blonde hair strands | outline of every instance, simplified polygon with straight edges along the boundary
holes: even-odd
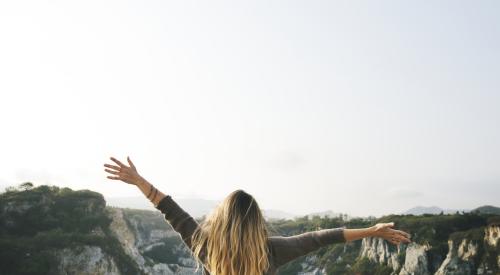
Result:
[[[211,275],[262,275],[269,267],[268,253],[269,253],[267,242],[268,233],[262,213],[257,203],[254,198],[243,190],[236,190],[227,196],[219,206],[213,210],[206,219],[194,233],[191,241],[193,254],[196,258],[204,262],[205,267],[209,271]],[[198,270],[200,266],[200,262],[198,262]]]

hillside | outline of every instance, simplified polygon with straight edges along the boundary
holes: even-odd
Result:
[[[471,211],[476,211],[480,213],[487,214],[489,214],[500,215],[500,208],[498,207],[493,206],[489,205],[484,205],[486,206],[483,206],[476,208],[473,210]]]
[[[137,210],[106,206],[106,202],[101,194],[87,190],[74,191],[70,189],[51,186],[40,186],[22,191],[12,189],[0,195],[0,274],[195,274],[195,263],[179,236],[164,219],[159,211]],[[430,215],[390,215],[379,218],[357,218],[308,216],[287,220],[272,220],[267,223],[271,234],[288,236],[319,229],[340,227],[357,228],[369,226],[379,222],[394,221],[397,227],[412,234],[414,243],[397,248],[378,238],[365,238],[364,240],[327,246],[280,267],[279,274],[419,274],[498,274],[500,270],[500,215],[474,211],[469,213]]]
[[[108,207],[101,194],[87,190],[74,191],[68,188],[60,188],[53,186],[40,186],[30,190],[22,191],[11,191],[0,194],[0,274],[170,274],[194,274],[194,262],[177,234],[163,218],[159,211],[134,210]]]
[[[399,249],[378,238],[366,238],[362,240],[345,244],[336,244],[319,250],[284,266],[280,274],[398,274],[402,275],[423,274],[500,274],[500,228],[499,224],[500,216],[469,213],[447,215],[389,215],[376,220],[362,219],[352,219],[346,222],[340,218],[328,219],[321,218],[305,219],[271,224],[277,234],[292,235],[311,230],[344,226],[348,228],[356,228],[369,226],[377,222],[395,222],[396,227],[410,233],[414,242],[407,245],[401,245]]]

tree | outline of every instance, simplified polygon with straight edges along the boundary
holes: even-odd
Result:
[[[5,188],[5,192],[7,193],[16,192],[18,191],[16,187],[14,186],[9,186]]]
[[[30,182],[26,182],[21,184],[20,183],[19,188],[24,190],[25,191],[29,190],[35,186]]]

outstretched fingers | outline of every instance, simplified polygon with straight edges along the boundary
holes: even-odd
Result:
[[[406,236],[400,236],[400,239],[405,242],[408,243],[412,242],[411,241],[410,239],[405,237]]]
[[[396,230],[407,238],[411,238],[411,235],[408,233],[404,231],[398,230]]]
[[[412,241],[410,239],[406,237],[406,235],[407,233],[402,231],[396,230],[395,231],[393,235],[393,239],[394,238],[397,240],[395,241],[409,243]]]
[[[393,226],[393,223],[385,223],[387,224],[383,224],[384,230],[385,229],[381,235],[382,239],[383,238],[392,244],[396,245],[400,245],[402,243],[409,243],[411,242],[410,238],[410,234],[407,234],[409,233],[403,231],[390,228],[390,226]]]
[[[410,237],[411,239],[411,235],[408,233],[404,231],[398,230],[394,230],[397,235],[404,241],[409,243],[410,241],[411,243]]]
[[[127,156],[127,161],[132,169],[136,170],[136,168],[132,161],[131,160],[129,156]]]
[[[120,171],[121,168],[119,166],[108,164],[104,164],[104,168],[105,167],[116,170],[116,171]]]
[[[110,157],[110,159],[122,168],[124,167],[128,167],[122,163],[118,160],[113,157]]]
[[[119,175],[119,172],[114,170],[106,169],[104,169],[105,171],[111,174],[115,175]]]
[[[396,245],[398,245],[398,240],[396,235],[391,233],[387,235],[382,238],[384,239],[390,243]]]
[[[110,159],[114,162],[120,166],[118,166],[110,164],[104,164],[104,167],[107,167],[103,170],[106,172],[110,174],[112,175],[107,176],[108,179],[117,180],[123,180],[123,178],[121,172],[123,172],[123,168],[128,168],[115,158],[114,157],[110,157]]]

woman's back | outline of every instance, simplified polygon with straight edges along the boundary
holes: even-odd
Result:
[[[353,229],[337,228],[319,230],[288,237],[278,236],[268,236],[267,228],[258,204],[252,196],[242,190],[237,190],[231,193],[200,225],[169,196],[164,194],[139,175],[135,166],[128,157],[129,167],[114,158],[110,158],[116,165],[104,164],[106,173],[112,174],[108,178],[114,180],[120,180],[137,186],[148,199],[164,214],[165,218],[180,235],[185,243],[191,250],[194,256],[213,272],[219,275],[237,274],[248,275],[275,274],[277,269],[282,265],[300,256],[304,255],[321,247],[330,244],[361,239],[367,237],[380,237],[396,245],[402,242],[410,243],[410,235],[403,231],[391,229],[394,223],[379,223],[368,228]],[[205,268],[205,274],[209,274]]]
[[[335,243],[345,242],[343,232],[344,228],[334,228],[332,229],[326,229],[308,232],[290,237],[278,236],[269,236],[267,239],[268,253],[267,258],[269,262],[269,267],[264,274],[268,275],[275,274],[278,268],[282,265],[296,258],[318,249],[323,246]],[[165,218],[171,225],[181,236],[186,245],[193,250],[192,241],[193,234],[200,226],[195,219],[182,209],[170,196],[166,196],[159,203],[156,208],[164,214]],[[204,257],[206,250],[204,249],[200,258],[205,265],[205,259]],[[205,269],[205,275],[210,273]]]

